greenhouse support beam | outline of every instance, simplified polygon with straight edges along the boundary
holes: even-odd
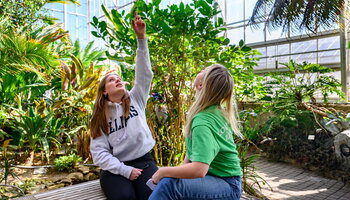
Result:
[[[348,35],[349,37],[349,14],[350,16],[349,3],[348,5],[346,0],[343,12],[341,19],[340,34],[340,46],[341,52],[340,50],[341,72],[341,78],[342,90],[345,94],[346,101],[350,103],[350,93],[349,88],[350,84],[349,82],[350,66],[349,57],[350,59],[348,44],[349,40]]]
[[[333,30],[320,32],[316,34],[306,34],[297,36],[289,37],[282,37],[278,39],[272,40],[271,40],[264,42],[248,43],[248,47],[249,46],[253,48],[259,48],[268,46],[272,46],[279,45],[288,44],[292,42],[296,42],[309,41],[309,40],[325,38],[339,35],[339,30],[337,29]]]

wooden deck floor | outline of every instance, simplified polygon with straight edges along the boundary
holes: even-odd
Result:
[[[95,181],[91,181],[74,185],[53,190],[37,194],[25,196],[23,197],[17,198],[17,200],[104,200],[106,199],[100,187],[99,180],[93,180]],[[255,200],[257,199],[250,197],[246,197],[248,196],[244,195],[240,198],[243,200]]]

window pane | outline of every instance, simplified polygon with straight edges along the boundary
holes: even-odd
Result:
[[[227,0],[226,2],[228,14],[227,12],[227,21],[225,22],[230,23],[240,21],[242,21],[244,17],[243,14],[243,0]]]
[[[311,63],[315,63],[317,62],[316,57],[317,59],[316,54],[317,53],[307,53],[305,54],[294,55],[293,54],[292,59],[298,63],[306,62]]]
[[[219,3],[219,8],[221,11],[222,12],[218,15],[221,16],[224,20],[225,21],[226,21],[225,8],[225,0],[217,0],[218,5]]]
[[[340,63],[340,50],[335,50],[337,51],[331,51],[323,52],[319,53],[319,64],[329,64]]]
[[[238,44],[240,40],[242,40],[244,36],[243,33],[243,28],[237,28],[235,29],[227,30],[227,38],[231,39],[230,40],[230,44]]]
[[[163,9],[167,8],[168,5],[170,5],[170,1],[172,0],[162,0],[160,4],[160,8]]]
[[[278,28],[274,30],[269,29],[267,28],[266,34],[267,40],[273,40],[282,38],[286,38],[287,35],[285,35],[287,34],[282,32],[283,28]],[[263,24],[262,25],[263,27]]]
[[[259,70],[267,69],[266,68],[266,59],[261,59],[258,61],[257,62],[258,65],[254,67],[254,69]]]
[[[87,0],[80,0],[80,2],[79,0],[80,6],[78,6],[78,13],[86,16],[87,14],[87,9],[88,11],[87,6]]]
[[[249,43],[263,42],[264,40],[264,33],[263,26],[255,27],[248,26],[246,29],[246,35],[245,37],[247,45]]]
[[[260,53],[262,54],[258,56],[261,57],[265,57],[266,55],[266,48],[264,47],[260,48],[256,48],[255,50],[256,50]]]
[[[251,16],[254,8],[257,1],[258,0],[245,0],[245,19],[249,19]]]
[[[277,64],[279,69],[280,68],[284,68],[286,67],[282,64],[287,63],[288,63],[291,58],[289,57],[291,56],[280,56],[276,58]]]
[[[297,53],[311,51],[316,51],[317,47],[316,46],[316,40],[309,40],[311,41],[307,41],[292,43],[291,46],[291,50],[292,52],[290,53]]]
[[[67,11],[70,13],[76,13],[76,11],[77,5],[73,4],[68,4],[67,7]]]
[[[278,45],[277,49],[278,55],[289,54],[290,53],[289,50],[289,44],[286,44],[282,45]]]
[[[63,23],[64,23],[64,16],[63,12],[60,12],[52,11],[52,16],[58,19],[58,22]]]
[[[340,43],[339,38],[340,40],[339,36],[334,36],[336,37],[332,37],[320,39],[318,40],[319,50],[325,50],[329,49],[340,48]]]
[[[68,14],[67,17],[68,17],[67,24],[67,28],[69,32],[71,40],[74,41],[76,40],[77,36],[77,19],[76,15]]]
[[[62,11],[64,10],[64,5],[60,3],[49,3],[44,6],[46,7],[47,6],[52,9]]]

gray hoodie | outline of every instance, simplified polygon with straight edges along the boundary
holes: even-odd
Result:
[[[127,178],[130,176],[133,167],[125,165],[123,162],[136,159],[144,155],[152,149],[155,143],[150,130],[146,122],[145,109],[153,75],[151,68],[149,53],[146,39],[138,39],[138,48],[136,53],[135,84],[129,94],[131,102],[129,118],[123,117],[123,108],[121,104],[109,102],[108,104],[109,110],[109,115],[107,119],[110,126],[109,134],[103,134],[95,139],[91,139],[90,149],[94,164],[98,165],[101,169],[106,170],[114,174],[119,174]]]

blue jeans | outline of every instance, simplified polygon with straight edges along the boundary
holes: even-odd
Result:
[[[148,200],[202,200],[206,199],[207,200],[211,199],[220,200],[239,200],[240,198],[242,189],[241,184],[241,177],[237,176],[237,177],[226,178],[207,175],[204,178],[188,179],[162,178],[154,190]]]

